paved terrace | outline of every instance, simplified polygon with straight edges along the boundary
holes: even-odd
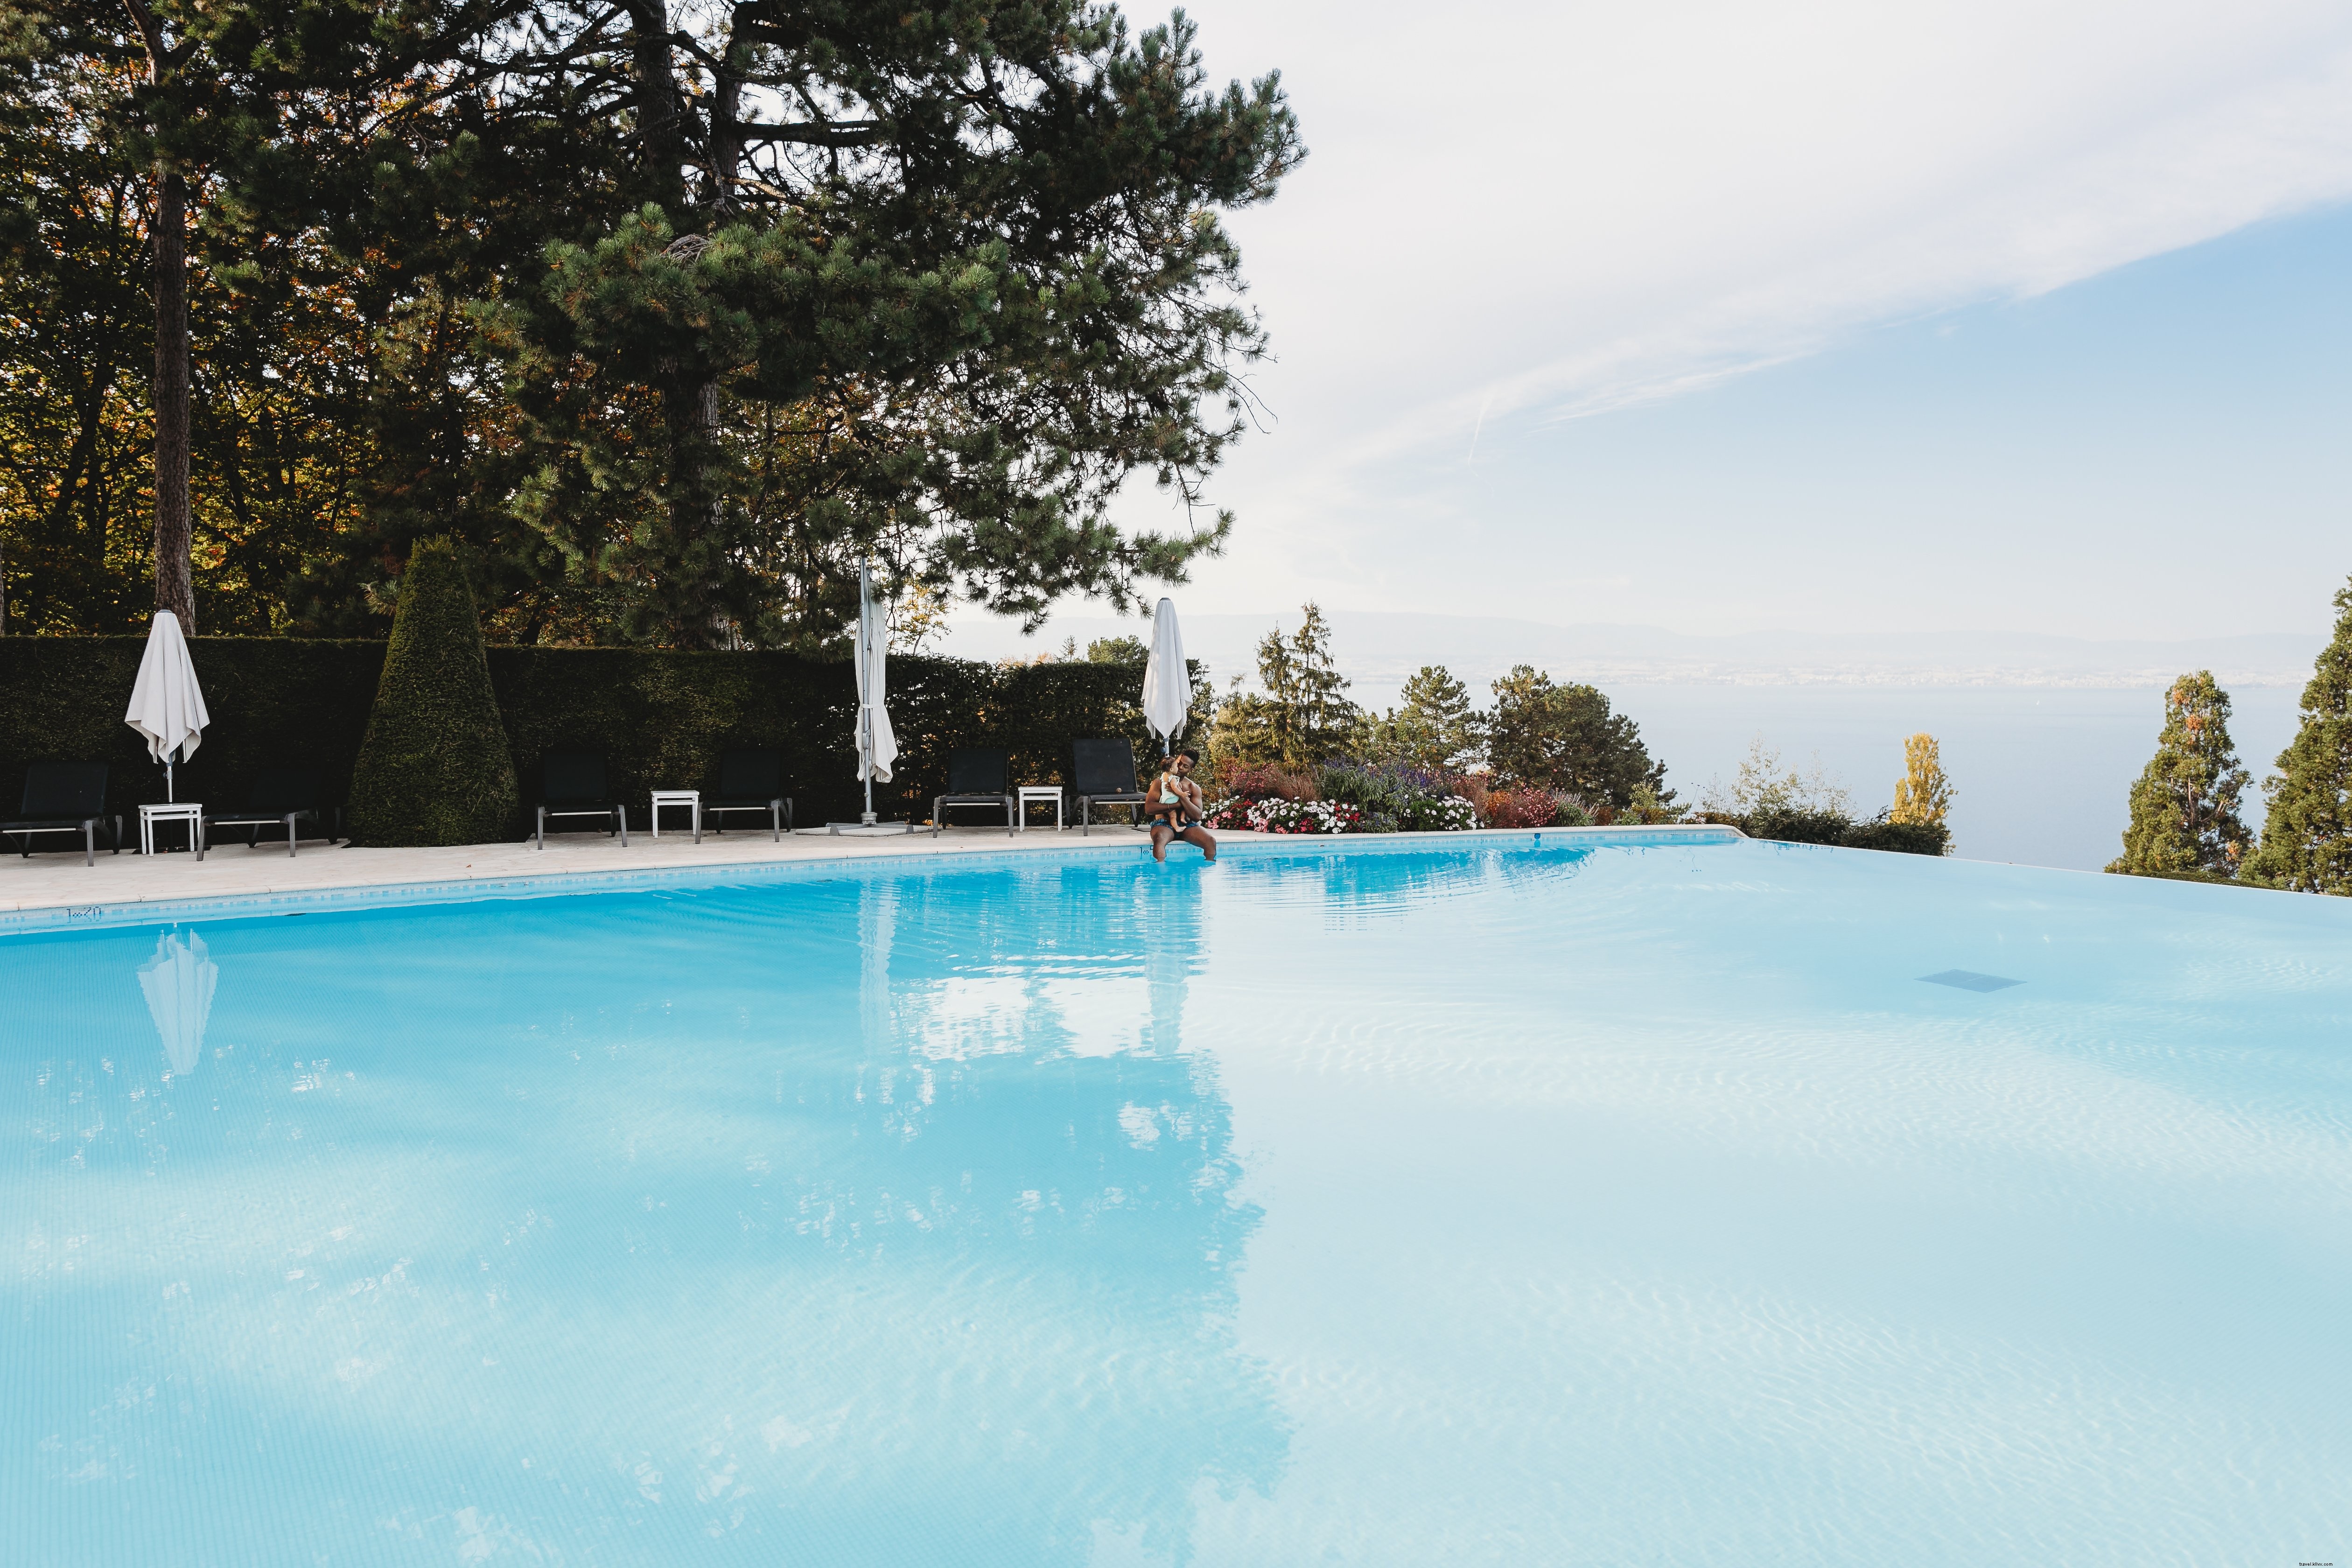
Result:
[[[443,882],[456,884],[520,878],[908,856],[1050,851],[1144,855],[1147,837],[1127,826],[1097,825],[1090,835],[1038,826],[1009,837],[1002,827],[950,826],[935,840],[929,832],[878,837],[793,833],[774,843],[767,831],[706,832],[698,846],[688,832],[666,830],[657,840],[634,828],[625,849],[615,837],[581,834],[551,835],[543,853],[525,841],[455,847],[369,848],[307,842],[290,860],[281,837],[274,846],[215,845],[201,862],[184,850],[142,857],[132,847],[117,856],[100,847],[95,867],[85,866],[79,842],[70,853],[37,850],[27,858],[0,854],[0,911]],[[158,827],[158,840],[180,841],[180,828]],[[1180,845],[1172,853],[1194,857],[1199,852]],[[1266,837],[1246,833],[1219,836],[1244,839]]]

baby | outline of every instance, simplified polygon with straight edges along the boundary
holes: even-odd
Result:
[[[1206,812],[1200,786],[1189,776],[1198,763],[1198,753],[1188,747],[1171,757],[1149,785],[1146,811],[1151,821],[1151,845],[1154,860],[1165,863],[1167,846],[1175,839],[1189,842],[1202,849],[1207,859],[1215,859],[1216,840],[1200,825]]]

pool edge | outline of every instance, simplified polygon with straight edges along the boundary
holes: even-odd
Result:
[[[1143,851],[1144,843],[1105,838],[1009,849],[937,851],[898,849],[803,860],[740,860],[619,870],[556,871],[484,877],[449,877],[196,897],[61,902],[0,910],[0,936],[305,913],[574,896],[701,885],[786,882],[895,868],[908,874],[929,874],[950,868],[983,868]],[[1378,854],[1522,841],[1538,845],[1546,837],[1601,847],[1631,847],[1651,844],[1724,845],[1744,841],[1747,836],[1728,825],[1667,825],[1576,828],[1488,829],[1365,835],[1228,837],[1221,844],[1221,858],[1331,853]]]

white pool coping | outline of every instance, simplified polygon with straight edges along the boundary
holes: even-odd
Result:
[[[79,850],[0,860],[0,934],[492,900],[555,897],[686,886],[793,880],[813,876],[924,870],[1148,853],[1144,837],[1124,826],[1081,833],[1036,829],[1010,837],[1000,831],[970,827],[887,837],[788,834],[781,844],[757,834],[709,835],[697,846],[687,834],[633,835],[627,848],[604,837],[566,836],[536,851],[528,841],[441,848],[360,848],[313,844],[290,859],[279,846],[215,847],[201,863],[189,854],[101,856],[85,867]],[[1726,826],[1667,825],[1599,828],[1507,829],[1355,836],[1219,834],[1221,856],[1390,853],[1546,840],[1591,847],[1734,843],[1744,836]],[[1172,861],[1198,860],[1197,851],[1178,845]]]

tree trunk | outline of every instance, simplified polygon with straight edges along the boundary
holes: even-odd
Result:
[[[186,186],[176,170],[159,168],[153,242],[156,365],[153,392],[155,446],[153,568],[156,609],[173,613],[185,635],[194,635],[197,628],[193,600],[192,531],[189,495],[191,430],[190,352],[187,312],[185,239]]]

